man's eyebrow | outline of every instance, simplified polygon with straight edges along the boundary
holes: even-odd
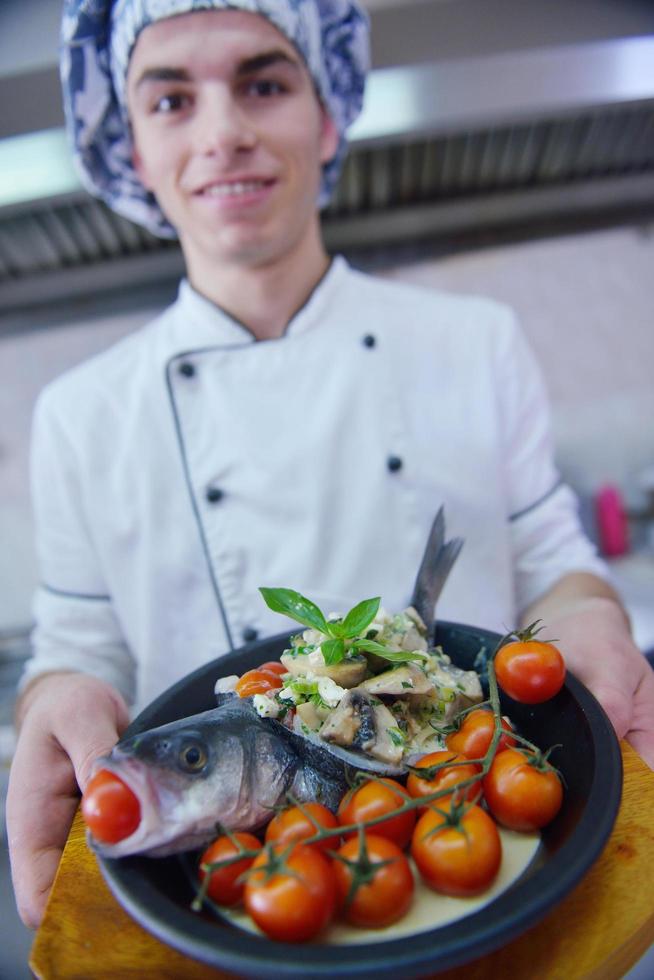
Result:
[[[290,55],[282,49],[274,49],[245,59],[238,64],[235,74],[240,77],[257,72],[276,64],[285,64],[295,69],[299,69],[299,63]],[[164,66],[160,67],[154,66],[143,70],[134,87],[138,88],[143,84],[161,82],[191,82],[191,77],[186,69]]]
[[[190,76],[186,70],[182,68],[164,67],[152,67],[144,70],[139,77],[135,86],[137,88],[146,83],[151,82],[156,82],[177,81],[186,82],[190,81]]]
[[[282,49],[274,49],[243,60],[239,64],[236,71],[237,76],[241,76],[253,73],[279,63],[288,65],[296,69],[299,69],[298,61]]]

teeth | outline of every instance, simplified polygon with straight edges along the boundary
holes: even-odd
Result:
[[[264,187],[264,181],[250,181],[246,182],[238,182],[213,185],[204,189],[203,194],[211,196],[234,196],[254,192]]]

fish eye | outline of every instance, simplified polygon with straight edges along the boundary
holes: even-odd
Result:
[[[189,743],[182,748],[179,756],[179,760],[182,768],[188,772],[193,773],[201,771],[207,763],[207,754],[204,748],[200,745],[196,743]]]

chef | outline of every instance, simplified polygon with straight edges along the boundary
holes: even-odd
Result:
[[[178,237],[188,271],[174,304],[152,323],[48,386],[36,407],[33,440],[33,493],[41,583],[35,602],[34,654],[25,674],[17,713],[21,727],[6,805],[13,876],[20,914],[29,925],[38,925],[75,808],[94,759],[111,748],[133,712],[192,669],[248,641],[285,629],[260,598],[258,586],[288,586],[306,593],[326,611],[344,611],[362,598],[379,594],[393,611],[406,605],[433,515],[444,504],[449,531],[467,542],[439,602],[439,616],[500,630],[542,618],[574,671],[601,699],[618,732],[654,763],[654,676],[631,640],[627,617],[578,521],[574,496],[562,483],[553,462],[546,399],[541,378],[511,311],[488,300],[438,294],[368,277],[325,253],[318,212],[330,198],[345,152],[345,131],[360,110],[368,58],[367,19],[350,0],[67,0],[63,24],[62,73],[68,126],[84,184],[117,211],[159,235]]]

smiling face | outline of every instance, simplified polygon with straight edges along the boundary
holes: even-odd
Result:
[[[162,210],[177,230],[189,270],[220,265],[257,267],[295,254],[306,261],[307,251],[321,249],[316,205],[323,163],[332,158],[338,146],[338,132],[319,102],[306,67],[293,45],[263,17],[245,12],[213,10],[182,15],[156,22],[141,31],[131,58],[127,82],[127,97],[135,147],[134,162],[143,185],[154,193]]]

